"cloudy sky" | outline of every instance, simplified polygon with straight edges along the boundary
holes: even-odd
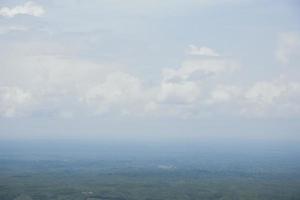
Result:
[[[160,137],[210,135],[218,137],[226,134],[246,137],[253,135],[266,138],[273,137],[300,138],[300,3],[296,0],[156,0],[37,0],[33,1],[15,0],[0,0],[0,138],[87,138],[155,136]]]

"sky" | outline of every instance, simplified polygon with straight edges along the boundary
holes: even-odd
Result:
[[[205,137],[221,138],[225,137],[291,140],[300,139],[300,3],[296,0],[160,0],[37,0],[33,1],[15,0],[0,0],[0,139],[92,139],[115,138],[159,138],[163,139]]]

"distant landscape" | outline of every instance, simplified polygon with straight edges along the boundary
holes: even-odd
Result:
[[[163,144],[149,145],[136,144],[117,146],[93,143],[86,144],[62,142],[31,142],[30,147],[19,141],[17,151],[11,151],[12,145],[2,145],[0,161],[0,200],[41,200],[125,200],[129,199],[144,200],[176,199],[180,200],[201,199],[245,199],[249,200],[258,199],[264,200],[289,199],[300,199],[300,162],[295,151],[296,147],[280,152],[270,146],[257,150],[264,155],[254,152],[250,152],[245,148],[238,152],[233,152],[235,147],[225,146],[218,148],[205,144],[189,144],[188,146]],[[256,144],[258,148],[262,148],[261,144]],[[26,147],[26,151],[22,151],[22,146]],[[10,153],[3,151],[10,149]],[[51,148],[52,145],[59,149]]]
[[[300,200],[300,0],[0,0],[0,200]]]

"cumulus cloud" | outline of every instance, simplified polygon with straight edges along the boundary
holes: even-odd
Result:
[[[215,57],[220,56],[216,51],[210,48],[204,46],[200,47],[198,47],[194,45],[189,45],[188,54],[192,55],[207,56],[213,56]]]
[[[29,15],[33,16],[38,17],[44,14],[45,12],[44,8],[42,6],[35,3],[31,1],[29,1],[22,5],[19,5],[11,8],[7,7],[1,7],[0,10],[0,16],[9,17],[14,17],[17,15]]]
[[[300,83],[296,81],[288,81],[288,78],[277,78],[261,81],[253,81],[243,85],[233,81],[227,82],[228,76],[236,75],[239,65],[231,59],[220,56],[216,57],[206,57],[186,58],[179,67],[162,69],[160,79],[153,83],[146,83],[142,78],[121,70],[119,66],[106,63],[97,63],[86,61],[69,56],[62,57],[51,53],[51,48],[47,45],[47,51],[41,51],[41,47],[35,49],[31,46],[31,52],[21,48],[7,48],[7,54],[1,55],[0,66],[1,70],[0,79],[0,116],[5,117],[21,116],[25,114],[44,113],[44,114],[53,113],[60,117],[69,118],[83,113],[100,115],[104,114],[119,115],[152,115],[161,116],[170,115],[181,118],[201,116],[205,113],[217,114],[224,111],[227,115],[236,114],[248,117],[275,116],[286,116],[300,114]]]
[[[147,106],[147,102],[152,100],[150,99],[151,88],[145,88],[141,79],[129,73],[119,70],[120,67],[109,63],[96,63],[74,58],[66,56],[65,57],[59,56],[52,52],[51,47],[47,45],[47,51],[43,51],[43,47],[39,46],[31,46],[30,51],[17,47],[8,48],[7,54],[2,56],[1,64],[0,85],[14,85],[21,86],[31,93],[32,98],[34,98],[36,103],[36,110],[41,110],[45,114],[56,114],[64,118],[76,115],[77,111],[98,114],[126,114],[143,113]],[[20,104],[19,108],[24,107],[24,109],[30,105],[26,104]]]
[[[158,100],[160,103],[167,104],[190,104],[195,102],[200,96],[200,89],[198,85],[194,82],[188,81],[180,83],[168,82],[166,82],[162,83],[160,87],[161,87],[160,90],[158,94]]]
[[[276,56],[279,62],[280,62],[283,64],[288,64],[294,59],[298,59],[299,62],[300,50],[300,33],[294,32],[285,32],[287,33],[283,33],[280,35],[278,48],[276,52]]]
[[[280,78],[274,80],[268,81],[262,81],[254,83],[253,85],[244,91],[243,107],[241,110],[242,114],[250,115],[255,116],[291,116],[300,113],[300,104],[299,106],[300,98],[300,82],[290,81]]]
[[[7,117],[13,117],[15,116],[24,114],[25,110],[33,103],[33,99],[31,93],[20,88],[16,87],[13,87],[4,86],[0,87],[0,116]]]
[[[35,45],[29,45],[23,49],[22,46],[8,46],[6,52],[1,55],[0,66],[1,70],[0,77],[0,85],[5,86],[15,86],[29,93],[31,97],[35,102],[33,111],[39,111],[45,114],[52,113],[56,114],[72,111],[76,112],[76,110],[80,109],[79,99],[88,89],[104,80],[107,75],[114,71],[113,67],[108,64],[97,64],[79,59],[59,56],[52,54],[51,46],[47,46],[47,51],[41,50],[41,46],[38,46],[35,50]],[[25,104],[18,104],[18,109],[31,110],[27,108],[32,105]],[[4,100],[0,103],[2,107],[8,107]]]
[[[121,72],[116,71],[109,74],[107,76],[102,82],[96,84],[87,90],[80,99],[84,103],[96,109],[97,112],[103,113],[105,112],[119,110],[121,114],[130,114],[134,110],[138,111],[139,105],[143,104],[146,93],[140,80],[137,78],[127,73]]]
[[[289,86],[289,85],[276,84],[271,82],[264,81],[262,82],[258,82],[253,85],[246,93],[245,96],[246,100],[252,103],[262,105],[269,105],[275,102],[278,98],[282,97],[284,93],[288,92]]]
[[[203,109],[216,101],[222,102],[230,99],[230,95],[234,93],[234,87],[231,88],[220,88],[212,94],[210,93],[214,88],[216,80],[221,80],[229,74],[239,68],[239,64],[227,58],[221,56],[215,57],[216,56],[209,57],[203,56],[205,57],[189,58],[182,62],[181,66],[177,68],[164,68],[162,71],[162,79],[157,91],[157,97],[155,103],[157,109],[157,107],[165,113],[173,114],[184,118],[199,115]]]
[[[240,97],[242,91],[240,90],[242,89],[237,86],[231,85],[218,85],[213,89],[211,91],[210,96],[207,101],[209,104],[224,103],[226,103],[231,102]]]
[[[223,73],[227,73],[236,70],[239,66],[237,63],[230,60],[222,59],[212,59],[206,58],[204,59],[190,59],[183,62],[181,67],[176,69],[172,68],[167,68],[163,69],[163,79],[166,81],[173,81],[194,80],[198,80],[205,79],[205,78]]]

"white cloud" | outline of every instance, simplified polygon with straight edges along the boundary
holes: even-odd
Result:
[[[242,86],[238,85],[233,82],[232,85],[218,85],[210,89],[209,90],[209,97],[205,100],[211,108],[211,112],[219,112],[214,109],[214,105],[219,109],[224,108],[229,116],[231,114],[254,118],[266,117],[270,118],[275,117],[286,117],[300,115],[300,82],[286,80],[288,79],[281,77],[271,80],[259,81],[255,81],[247,86]]]
[[[226,103],[234,101],[237,98],[241,95],[241,90],[239,87],[231,85],[217,85],[216,88],[211,90],[210,98],[209,98],[207,102],[210,104],[221,103]]]
[[[146,96],[146,92],[143,87],[141,81],[137,78],[129,74],[122,72],[113,72],[108,74],[106,78],[101,82],[96,84],[90,88],[82,94],[81,101],[94,108],[96,108],[96,113],[102,113],[110,111],[118,111],[122,114],[130,114],[134,110],[140,109],[139,107],[143,106]]]
[[[212,94],[211,93],[217,80],[222,80],[224,76],[225,76],[236,70],[240,66],[236,63],[229,59],[220,56],[218,57],[209,57],[189,58],[183,62],[179,68],[166,68],[162,70],[162,80],[157,91],[157,97],[154,105],[152,105],[157,111],[159,107],[161,113],[166,113],[185,118],[188,117],[194,117],[200,114],[202,109],[217,101],[224,102],[226,98],[229,100],[231,93],[234,93],[234,87],[231,88],[220,88]],[[221,89],[225,90],[221,93]]]
[[[107,64],[96,64],[92,62],[84,61],[73,57],[52,55],[52,46],[45,45],[47,50],[46,52],[42,46],[33,44],[28,44],[26,48],[18,46],[7,46],[5,52],[1,54],[0,67],[1,71],[0,76],[0,85],[5,86],[13,85],[19,88],[24,88],[25,91],[31,94],[31,96],[35,101],[34,107],[36,108],[31,111],[41,111],[43,114],[54,113],[76,112],[81,109],[81,105],[79,103],[79,99],[87,90],[105,79],[107,75],[115,71],[114,66]],[[21,104],[17,107],[26,110],[32,105],[26,104]],[[6,107],[3,101],[0,106]],[[53,49],[57,49],[55,45]]]
[[[0,8],[0,16],[9,17],[13,17],[17,15],[29,15],[33,16],[38,17],[44,14],[45,12],[44,8],[41,6],[33,2],[29,1],[22,5],[19,5],[12,8],[6,7],[4,7]]]
[[[291,116],[300,114],[300,104],[299,106],[300,98],[300,82],[287,81],[287,80],[281,78],[271,81],[263,81],[254,83],[249,89],[245,89],[244,93],[243,106],[241,110],[242,114],[253,116],[262,116],[275,117]]]
[[[260,105],[269,105],[273,103],[278,99],[284,95],[284,93],[288,92],[289,87],[288,86],[288,85],[277,84],[275,83],[265,81],[263,82],[258,82],[253,85],[246,93],[245,96],[246,100],[252,103]]]
[[[197,59],[189,59],[183,62],[181,67],[176,69],[172,68],[166,68],[162,70],[164,82],[165,81],[172,81],[195,80],[201,80],[211,76],[213,76],[234,71],[240,67],[237,63],[230,60],[225,59],[221,58],[216,59],[212,58],[199,58]]]
[[[158,94],[158,99],[159,103],[168,104],[190,104],[196,102],[197,100],[200,96],[200,88],[195,82],[187,81],[185,82],[178,83],[170,82],[165,82],[161,84],[161,86],[160,90]]]
[[[300,33],[292,32],[287,32],[282,34],[281,35],[279,39],[279,44],[278,48],[276,52],[276,56],[279,62],[280,62],[283,64],[288,64],[294,59],[298,59],[299,62],[300,52]]]
[[[216,51],[210,48],[203,46],[202,47],[198,47],[194,45],[189,45],[188,54],[192,55],[207,56],[211,56],[216,57],[220,56]]]
[[[43,50],[42,46],[38,45],[37,47],[28,45],[30,50],[14,47],[7,48],[7,55],[3,55],[0,61],[1,74],[0,75],[0,85],[14,85],[21,86],[31,93],[36,102],[36,110],[42,110],[44,114],[54,113],[62,117],[74,116],[80,109],[80,112],[99,114],[107,113],[116,114],[125,114],[142,113],[146,109],[147,103],[150,99],[151,88],[144,88],[142,81],[138,78],[128,73],[119,70],[119,66],[114,65],[107,63],[95,63],[82,60],[67,56],[61,56],[53,55],[51,50],[52,46],[47,46],[47,51]],[[26,107],[26,104],[20,106]],[[58,48],[54,45],[54,49]]]
[[[31,93],[20,88],[16,87],[11,87],[4,86],[0,87],[0,116],[5,117],[13,117],[17,115],[23,115],[26,109],[23,108],[28,108],[33,103],[33,99]]]
[[[233,80],[228,82],[228,75],[233,75],[238,66],[235,62],[221,56],[215,57],[188,58],[180,67],[163,69],[161,79],[151,84],[145,83],[143,79],[121,70],[119,66],[103,63],[95,63],[77,59],[71,56],[58,56],[52,52],[51,47],[47,46],[47,52],[40,47],[36,48],[30,46],[30,50],[14,47],[7,47],[7,54],[1,55],[0,66],[1,70],[0,79],[0,115],[6,117],[20,116],[24,114],[45,113],[55,113],[58,117],[68,118],[85,113],[121,115],[146,115],[182,117],[196,117],[209,113],[213,115],[222,112],[226,115],[236,114],[246,116],[275,116],[300,114],[300,83],[296,81],[288,81],[288,78],[280,78],[268,81],[254,81],[243,86]],[[58,48],[54,45],[54,49]]]

